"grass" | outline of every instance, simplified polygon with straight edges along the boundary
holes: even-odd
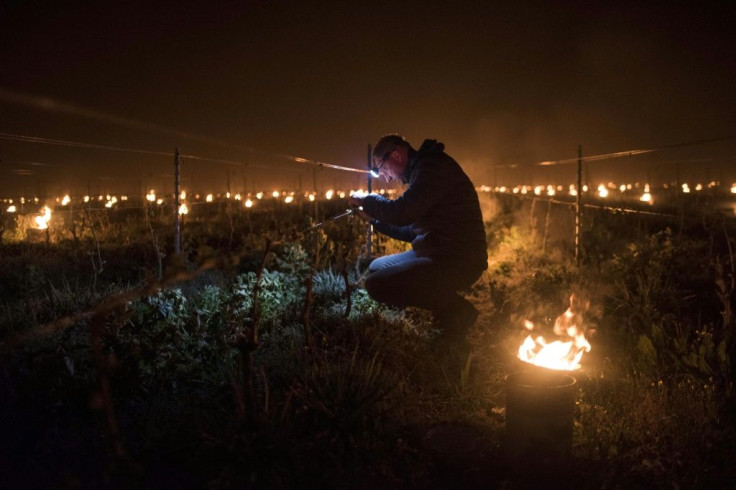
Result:
[[[619,216],[608,224],[599,216],[586,232],[597,250],[577,268],[541,229],[530,232],[530,209],[506,203],[488,224],[491,268],[466,295],[482,312],[466,343],[437,344],[428,313],[413,309],[398,311],[373,302],[360,287],[359,245],[349,239],[353,223],[280,242],[257,275],[262,254],[241,230],[228,228],[221,236],[190,236],[187,260],[166,266],[185,277],[152,294],[133,285],[158,267],[146,242],[132,241],[128,247],[114,247],[98,232],[105,268],[92,287],[92,266],[65,267],[79,257],[61,244],[7,245],[2,273],[19,288],[7,297],[0,312],[5,342],[0,349],[0,398],[4,402],[2,460],[12,469],[5,481],[17,487],[338,488],[518,487],[504,463],[505,375],[524,368],[514,356],[524,318],[549,326],[566,307],[570,292],[584,292],[592,303],[586,318],[594,347],[576,376],[580,387],[575,407],[571,488],[718,488],[730,486],[736,476],[729,461],[736,455],[730,311],[734,298],[729,285],[731,232],[717,226],[675,232],[652,224],[645,233],[621,232]],[[47,331],[36,326],[91,307],[106,291],[127,290],[126,300],[97,316]],[[249,225],[264,234],[289,227],[250,217]],[[313,296],[310,310],[311,344],[305,336],[304,318],[308,282]],[[258,329],[258,349],[251,354],[237,345]],[[117,237],[136,235],[113,221],[107,225]],[[202,272],[197,267],[213,257],[222,265]],[[350,284],[350,309],[347,315],[346,275]],[[99,357],[92,347],[99,341],[103,348]]]

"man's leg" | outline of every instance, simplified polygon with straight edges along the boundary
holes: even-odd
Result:
[[[375,258],[369,265],[369,273],[373,273],[381,269],[398,265],[417,258],[415,253],[412,249],[407,251]]]
[[[378,301],[398,307],[415,306],[432,311],[440,324],[446,329],[466,328],[473,324],[477,316],[477,310],[456,291],[470,286],[480,276],[480,272],[470,272],[450,263],[439,263],[427,257],[417,257],[412,251],[379,258],[370,265],[371,272],[367,278],[365,286],[370,296]]]

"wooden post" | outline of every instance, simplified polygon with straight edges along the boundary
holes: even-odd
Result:
[[[180,155],[179,148],[177,147],[174,154],[175,178],[174,192],[175,196],[175,207],[174,205],[175,217],[174,250],[176,255],[179,255],[181,250],[181,229],[180,204]]]
[[[317,183],[317,167],[313,165],[313,191],[315,196],[314,205],[314,221],[318,223],[318,206]]]
[[[576,212],[575,217],[575,234],[574,241],[576,265],[579,266],[581,258],[581,237],[582,215],[582,191],[583,193],[582,184],[582,145],[578,144],[577,178]]]
[[[370,144],[368,144],[367,149],[367,168],[369,171],[367,175],[367,189],[368,193],[372,193],[372,175],[370,171],[372,167],[372,163],[371,152],[372,149]],[[366,236],[366,254],[368,259],[372,258],[372,230],[373,226],[370,224],[368,224]]]

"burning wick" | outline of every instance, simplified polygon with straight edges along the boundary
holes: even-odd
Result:
[[[531,321],[525,320],[525,327],[529,332],[519,348],[518,358],[525,362],[550,369],[559,370],[576,370],[581,368],[580,361],[584,353],[591,351],[591,346],[585,336],[585,330],[583,326],[583,315],[589,306],[589,302],[580,300],[574,294],[570,296],[570,307],[561,315],[557,317],[553,331],[558,340],[550,341],[542,335],[534,335],[535,326]]]

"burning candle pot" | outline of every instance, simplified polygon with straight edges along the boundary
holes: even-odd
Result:
[[[528,333],[518,350],[518,358],[530,366],[523,371],[509,375],[506,380],[506,453],[510,468],[515,478],[531,483],[552,482],[565,477],[572,461],[572,435],[577,385],[576,379],[566,373],[579,369],[583,353],[590,351],[591,347],[585,336],[583,325],[583,315],[589,306],[588,302],[572,295],[569,309],[557,318],[554,325],[552,339],[539,334],[531,322],[524,322]]]

